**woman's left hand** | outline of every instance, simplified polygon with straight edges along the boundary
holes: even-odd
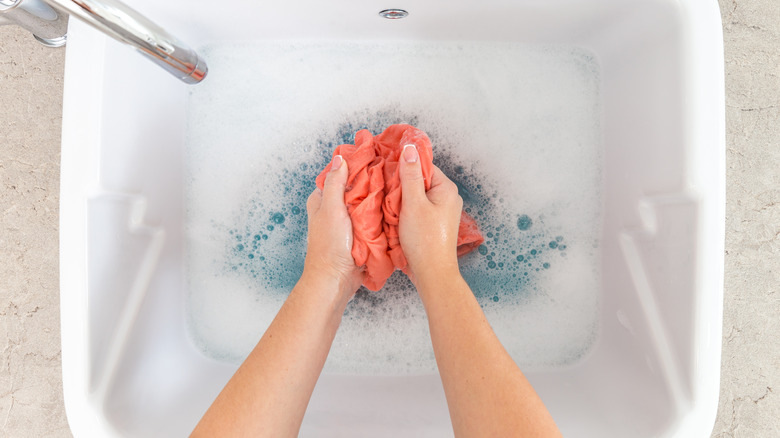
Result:
[[[316,189],[309,197],[307,203],[308,221],[307,252],[302,279],[318,285],[324,285],[329,288],[333,287],[345,304],[352,297],[363,281],[363,270],[356,266],[351,253],[353,240],[352,224],[344,200],[344,195],[348,174],[347,162],[338,154],[333,160],[330,172],[326,177],[323,189]]]

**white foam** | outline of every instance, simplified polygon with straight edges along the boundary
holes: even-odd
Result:
[[[207,355],[238,363],[244,358],[270,322],[284,299],[285,290],[275,290],[242,270],[230,271],[229,230],[243,228],[263,207],[284,201],[278,187],[282,169],[322,161],[318,141],[335,138],[339,127],[361,118],[390,120],[407,117],[435,139],[435,154],[446,154],[464,165],[471,174],[481,175],[485,193],[498,195],[479,222],[514,224],[519,213],[534,218],[533,232],[543,241],[548,236],[564,236],[567,250],[544,253],[555,261],[540,271],[541,261],[528,268],[531,280],[509,284],[497,303],[488,296],[480,297],[488,318],[502,342],[521,366],[546,367],[568,364],[580,357],[596,339],[600,271],[597,241],[601,217],[601,141],[598,64],[588,52],[572,47],[548,47],[513,44],[287,43],[247,44],[224,44],[202,48],[210,63],[210,77],[191,91],[188,107],[187,164],[188,311],[192,337]],[[425,314],[414,292],[398,286],[377,300],[356,300],[345,315],[326,366],[328,372],[359,374],[429,373],[435,366]],[[263,251],[281,260],[292,249],[272,235]],[[509,226],[495,248],[506,249],[527,234]],[[484,269],[485,260],[476,255],[465,260],[472,270]]]

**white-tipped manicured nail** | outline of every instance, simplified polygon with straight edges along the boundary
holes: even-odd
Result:
[[[331,171],[333,171],[338,170],[341,166],[343,161],[343,157],[340,155],[336,155],[335,157],[334,155],[332,162]]]
[[[417,162],[418,158],[418,152],[416,148],[416,145],[412,144],[408,144],[403,147],[402,155],[404,159],[407,163],[413,163]]]

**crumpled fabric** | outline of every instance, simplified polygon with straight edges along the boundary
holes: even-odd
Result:
[[[408,274],[408,264],[400,244],[398,229],[402,198],[399,170],[399,161],[404,145],[415,144],[419,155],[426,191],[430,189],[433,170],[433,152],[430,139],[423,131],[407,124],[398,124],[389,127],[381,134],[374,136],[367,130],[359,130],[355,136],[355,144],[342,144],[335,149],[332,156],[341,155],[347,164],[349,173],[345,193],[345,203],[352,222],[353,232],[352,255],[357,266],[365,267],[364,286],[373,291],[380,290],[396,268]],[[469,253],[478,247],[484,240],[474,219],[462,211],[457,242],[459,256]],[[328,164],[316,179],[316,184],[321,190],[332,164]]]

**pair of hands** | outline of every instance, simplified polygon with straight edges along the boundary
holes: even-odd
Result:
[[[401,154],[400,171],[402,202],[399,223],[400,243],[412,273],[412,280],[417,287],[441,275],[450,276],[459,274],[457,258],[457,236],[462,206],[462,200],[454,183],[446,177],[438,167],[434,167],[430,189],[426,193],[418,154],[415,145],[407,145]],[[347,164],[340,155],[333,158],[331,170],[325,180],[323,190],[316,189],[307,200],[308,224],[308,248],[302,278],[317,284],[333,285],[345,305],[363,282],[363,272],[355,263],[351,253],[353,237],[352,226],[344,201],[344,195],[348,174]]]
[[[456,436],[561,436],[549,412],[493,332],[472,292],[459,274],[456,248],[462,201],[454,184],[435,167],[430,190],[426,192],[415,147],[406,147],[400,162],[402,202],[399,224],[400,242],[428,316],[431,338]],[[348,167],[341,157],[336,157],[322,191],[314,191],[307,203],[309,222],[308,251],[302,277],[257,345],[228,383],[197,426],[192,436],[296,436],[317,380],[324,365],[347,303],[363,281],[363,273],[352,258],[352,226],[344,201]]]

